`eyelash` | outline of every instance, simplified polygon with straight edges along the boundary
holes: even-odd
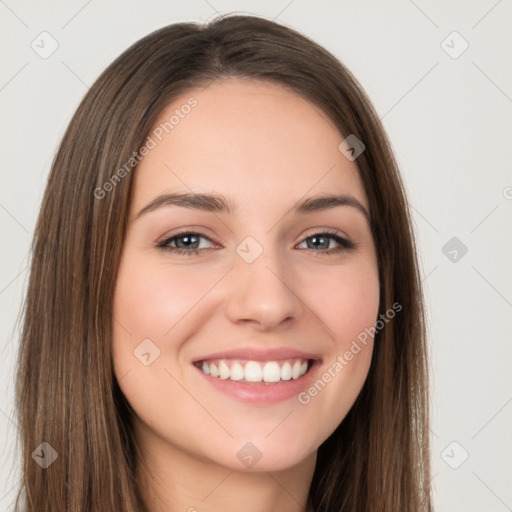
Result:
[[[311,249],[303,249],[316,256],[325,255],[332,255],[355,249],[358,244],[345,238],[339,236],[337,232],[327,230],[320,232],[311,234],[304,239],[301,243],[311,238],[324,236],[333,240],[339,244],[339,246],[333,249],[323,250],[319,251]],[[197,255],[204,249],[194,249],[188,250],[170,247],[169,244],[179,238],[190,235],[211,240],[200,233],[189,231],[182,231],[158,243],[156,247],[163,250],[166,250],[178,255],[190,256]]]

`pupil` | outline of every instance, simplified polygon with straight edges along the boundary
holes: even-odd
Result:
[[[183,236],[177,239],[177,241],[181,240],[185,241],[185,245],[184,243],[185,248],[190,248],[190,244],[193,243],[191,244],[197,243],[197,237],[194,235],[185,235],[187,236]],[[180,243],[176,244],[179,245],[179,244]],[[195,241],[193,240],[196,239]]]
[[[311,238],[312,242],[312,243],[314,246],[315,247],[319,247],[317,246],[321,245],[325,246],[325,242],[324,244],[315,243],[318,242],[320,240],[326,240],[326,238],[322,236],[322,237],[315,236]]]

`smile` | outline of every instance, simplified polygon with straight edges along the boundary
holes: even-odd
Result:
[[[321,353],[306,352],[285,346],[272,348],[252,347],[247,346],[223,350],[213,353],[199,355],[192,363],[199,377],[198,384],[207,394],[214,390],[237,401],[263,406],[292,399],[309,386],[317,376],[322,365]]]
[[[299,379],[307,373],[311,366],[312,360],[301,358],[290,359],[277,361],[262,361],[231,359],[216,359],[205,361],[199,361],[194,364],[201,369],[204,374],[218,379],[236,381],[243,383],[254,383],[275,384],[280,382]]]

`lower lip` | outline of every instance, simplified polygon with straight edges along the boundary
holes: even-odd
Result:
[[[295,397],[309,386],[314,379],[316,373],[321,362],[320,360],[315,360],[306,374],[299,378],[270,384],[261,383],[243,383],[239,381],[233,381],[230,379],[222,379],[205,374],[201,369],[194,366],[206,380],[209,383],[218,390],[240,401],[248,403],[277,403]]]

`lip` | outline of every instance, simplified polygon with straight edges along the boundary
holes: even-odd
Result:
[[[299,358],[316,360],[321,360],[321,356],[318,354],[310,353],[284,347],[273,349],[249,348],[241,348],[230,350],[226,350],[208,354],[200,357],[195,358],[192,362],[193,364],[214,359],[235,359],[242,360],[265,361],[276,361],[288,359],[294,359]]]
[[[201,369],[195,365],[193,366],[200,374],[204,380],[205,384],[210,385],[215,389],[232,398],[240,402],[258,404],[275,404],[296,397],[303,391],[308,388],[317,377],[318,370],[321,365],[321,359],[307,358],[310,359],[308,371],[301,378],[269,384],[263,382],[257,383],[243,383],[239,381],[233,381],[229,379],[222,379],[203,373]],[[239,353],[246,356],[248,352],[244,351]],[[230,352],[230,357],[234,357],[232,352]],[[211,354],[208,358],[214,358]],[[207,359],[207,358],[197,360],[199,361]]]

